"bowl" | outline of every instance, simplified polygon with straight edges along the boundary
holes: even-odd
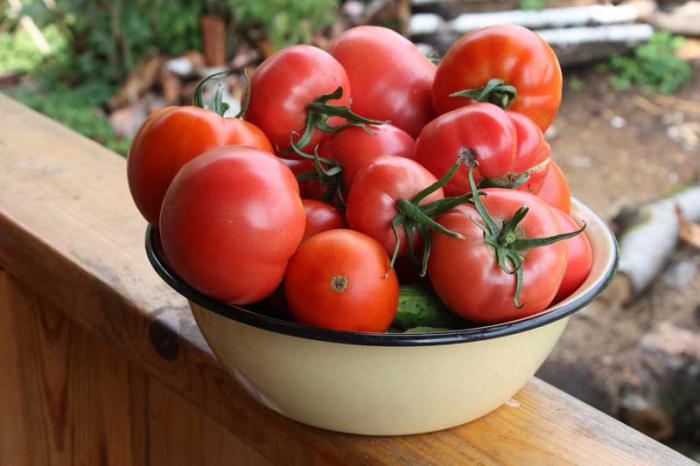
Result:
[[[592,271],[583,285],[570,297],[538,314],[505,323],[437,333],[415,334],[374,334],[321,329],[255,312],[210,298],[195,290],[177,276],[165,261],[156,244],[158,240],[154,230],[148,230],[146,242],[147,255],[156,272],[173,288],[188,299],[197,324],[219,361],[256,400],[279,414],[309,425],[340,432],[370,435],[397,435],[430,432],[462,424],[483,416],[499,407],[519,391],[541,366],[563,332],[572,314],[592,301],[608,284],[616,268],[617,248],[613,234],[602,220],[581,202],[573,200],[572,216],[587,223],[586,233],[591,243],[594,255]]]

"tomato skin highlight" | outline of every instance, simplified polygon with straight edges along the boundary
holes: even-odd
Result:
[[[482,222],[481,217],[473,206],[463,204],[438,218],[439,222],[448,229],[462,234],[467,239],[461,240],[437,233],[432,234],[432,251],[428,267],[428,275],[435,291],[452,312],[466,319],[477,322],[492,323],[503,322],[528,316],[544,310],[552,301],[562,280],[566,266],[567,245],[562,241],[549,245],[530,249],[524,253],[523,272],[523,284],[520,298],[521,308],[516,308],[513,302],[516,284],[515,275],[506,273],[499,266],[492,247],[484,241],[484,233],[475,222]],[[548,237],[561,233],[559,222],[552,209],[534,195],[510,189],[490,188],[482,190],[488,195],[481,197],[483,204],[497,222],[510,218],[521,206],[526,205],[530,208],[529,212],[518,226],[518,230],[525,238]]]
[[[405,131],[413,137],[417,136],[423,126],[435,116],[432,100],[432,85],[437,67],[425,57],[412,42],[392,30],[376,26],[358,26],[345,31],[332,44],[329,51],[345,67],[352,89],[352,108],[358,114],[373,119],[386,120]]]
[[[577,290],[584,282],[590,273],[593,262],[593,254],[591,244],[584,232],[574,237],[566,240],[568,249],[566,270],[558,291],[552,303],[557,303],[565,299]],[[559,209],[552,209],[559,219],[562,233],[568,233],[578,230],[580,227],[574,219]]]
[[[537,195],[547,203],[552,206],[557,208],[565,213],[569,214],[571,209],[571,193],[565,175],[559,166],[552,160],[546,174]]]
[[[131,145],[127,158],[127,173],[130,190],[137,208],[151,225],[158,226],[161,207],[166,190],[181,167],[190,160],[211,149],[228,145],[244,145],[272,153],[272,146],[262,130],[247,121],[235,118],[224,118],[213,112],[192,106],[167,107],[151,114],[140,127]]]
[[[351,228],[366,234],[378,241],[388,254],[392,254],[396,246],[396,239],[390,223],[397,214],[396,202],[401,199],[409,200],[418,192],[438,181],[430,172],[413,160],[401,157],[384,156],[364,167],[358,172],[347,199],[346,219]],[[403,257],[408,251],[408,243],[404,227],[399,227],[398,232],[401,244],[398,255]],[[443,190],[440,188],[422,200],[420,206],[444,198]],[[420,245],[418,233],[414,232],[413,239],[416,246]]]
[[[259,150],[239,146],[214,149],[196,158],[184,166],[176,176],[166,194],[160,218],[160,235],[166,258],[177,274],[193,287],[214,298],[234,304],[246,304],[261,300],[272,293],[281,282],[288,261],[296,249],[302,237],[305,224],[304,210],[293,174],[273,155]]]
[[[351,331],[372,332],[384,332],[390,325],[395,315],[398,303],[399,284],[394,271],[389,269],[389,258],[379,243],[362,233],[345,229],[337,229],[323,232],[304,242],[289,263],[284,282],[285,294],[290,311],[296,321],[322,328]]]
[[[324,231],[343,228],[345,227],[345,222],[343,217],[337,209],[327,203],[312,199],[302,199],[306,220],[304,233],[302,242]]]
[[[293,157],[293,153],[289,152],[291,132],[302,133],[306,122],[306,107],[322,95],[332,94],[338,87],[344,88],[342,97],[328,101],[329,104],[349,106],[351,91],[347,75],[341,65],[328,53],[316,47],[305,45],[295,45],[283,49],[268,57],[253,73],[250,80],[250,104],[244,118],[262,129],[276,148]],[[309,143],[300,149],[311,152],[326,135],[318,129],[314,129]]]
[[[517,141],[515,161],[513,172],[516,176],[525,173],[529,174],[526,182],[515,187],[515,189],[532,193],[537,193],[541,187],[549,167],[549,158],[551,151],[551,147],[545,139],[543,133],[535,123],[523,114],[511,111],[506,111],[509,117],[514,124],[517,135]]]
[[[415,160],[425,167],[437,178],[442,177],[459,157],[474,158],[480,163],[474,173],[477,181],[480,177],[499,178],[506,176],[512,171],[515,163],[517,136],[515,126],[504,110],[490,103],[479,103],[470,106],[462,107],[438,117],[423,128],[416,142]],[[462,165],[444,188],[445,195],[450,196],[461,195],[469,191],[467,163]]]
[[[376,134],[371,134],[359,127],[353,126],[341,130],[324,140],[319,149],[320,155],[336,161],[340,164],[343,170],[343,185],[346,190],[350,189],[357,173],[361,168],[382,156],[389,155],[413,158],[415,145],[415,140],[407,133],[401,129],[390,124],[383,125],[368,125],[369,129]]]
[[[436,73],[433,85],[433,103],[439,115],[472,103],[471,99],[460,97],[449,97],[452,93],[468,89],[482,88],[491,78],[501,79],[517,89],[517,97],[509,109],[529,116],[543,131],[548,128],[556,115],[561,101],[562,87],[562,74],[556,55],[548,44],[537,34],[521,26],[508,24],[480,28],[468,33],[452,45],[441,61]]]

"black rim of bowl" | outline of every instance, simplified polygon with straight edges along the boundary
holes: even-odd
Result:
[[[611,280],[617,267],[618,255],[617,245],[611,232],[606,228],[606,234],[611,238],[613,259],[607,265],[602,277],[591,287],[573,300],[560,305],[552,310],[514,321],[491,325],[443,332],[407,334],[403,333],[368,333],[323,329],[259,313],[214,299],[198,291],[189,285],[177,275],[155,249],[154,243],[157,232],[149,225],[146,232],[146,250],[149,261],[160,277],[171,287],[189,300],[210,311],[230,319],[255,327],[279,333],[308,339],[347,344],[379,346],[418,346],[463,343],[491,339],[531,330],[553,322],[570,315],[588,304],[604,290]]]

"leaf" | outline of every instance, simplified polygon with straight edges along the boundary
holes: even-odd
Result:
[[[684,215],[679,205],[675,205],[675,211],[679,224],[679,237],[682,241],[700,250],[700,224],[694,223],[687,219]]]

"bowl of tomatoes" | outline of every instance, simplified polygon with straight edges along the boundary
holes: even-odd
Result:
[[[615,239],[605,223],[585,205],[571,197],[564,173],[553,160],[544,133],[556,115],[561,98],[562,76],[555,54],[539,36],[523,27],[510,25],[488,27],[468,34],[454,44],[437,66],[422,55],[412,43],[389,29],[365,25],[343,32],[326,51],[307,45],[290,46],[271,55],[252,73],[239,116],[226,118],[220,90],[206,103],[202,91],[210,76],[197,89],[194,106],[170,107],[155,112],[141,125],[126,159],[129,185],[136,205],[148,222],[146,254],[161,279],[188,299],[199,329],[222,364],[260,403],[285,416],[310,425],[348,433],[379,435],[410,434],[444,429],[485,415],[511,398],[541,366],[574,313],[592,301],[611,279],[617,260]]]

